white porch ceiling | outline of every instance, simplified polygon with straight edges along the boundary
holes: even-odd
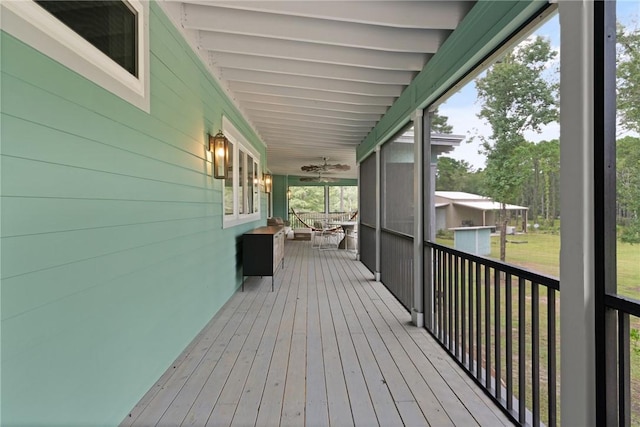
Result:
[[[319,164],[325,156],[333,163],[351,164],[351,171],[331,174],[337,177],[353,178],[357,176],[355,149],[440,47],[473,5],[474,1],[211,1],[187,0],[175,3],[173,19],[180,23],[184,32],[267,146],[268,166],[272,173],[286,175],[305,175],[299,168],[306,164]]]

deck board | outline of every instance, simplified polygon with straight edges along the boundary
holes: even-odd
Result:
[[[245,292],[237,292],[192,342],[122,421],[121,426],[304,426],[345,426],[510,425],[508,419],[466,375],[425,330],[411,325],[409,313],[361,263],[353,259],[353,253],[341,250],[318,251],[305,241],[286,241],[285,267],[276,273],[275,291],[271,292],[271,277],[247,279]]]

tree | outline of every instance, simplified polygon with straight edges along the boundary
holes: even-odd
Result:
[[[484,151],[487,156],[485,175],[485,183],[489,196],[501,203],[501,230],[500,259],[504,261],[506,254],[506,227],[508,221],[506,203],[516,201],[521,193],[526,176],[523,172],[522,154],[526,141],[523,133],[528,130],[540,132],[543,125],[556,121],[558,116],[557,99],[558,84],[545,78],[545,70],[558,54],[551,47],[549,41],[539,36],[532,40],[524,43],[506,53],[503,59],[488,69],[485,76],[476,80],[476,88],[483,107],[477,117],[486,120],[491,127],[493,133],[488,137],[482,137]]]
[[[436,190],[441,191],[464,191],[462,188],[467,175],[471,173],[471,165],[467,162],[463,160],[458,160],[448,157],[439,157],[437,161],[436,186]]]
[[[620,238],[622,242],[633,243],[640,243],[640,139],[628,136],[618,140],[616,144],[616,171],[618,222],[622,225]],[[640,32],[637,28],[632,30],[618,23],[617,30],[617,112],[622,131],[631,131],[640,132],[640,67]]]
[[[289,203],[290,208],[302,212],[325,212],[324,199],[324,186],[290,186],[291,195]]]
[[[636,138],[628,136],[618,140],[616,144],[616,160],[617,202],[619,222],[623,225],[620,238],[623,242],[632,243],[640,243],[640,138]]]
[[[434,110],[431,122],[431,131],[435,133],[448,134],[452,134],[453,130],[452,126],[448,124],[448,116],[440,115],[438,109]]]
[[[618,24],[617,29],[617,107],[620,123],[627,130],[632,130],[640,133],[640,88],[640,32],[637,28],[633,30],[627,29],[621,24]]]
[[[471,165],[464,160],[458,160],[448,157],[439,157],[437,165],[436,186],[436,190],[441,191],[458,191],[484,195],[483,170],[474,171]]]

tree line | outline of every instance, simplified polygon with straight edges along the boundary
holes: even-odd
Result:
[[[468,162],[447,157],[439,157],[436,190],[461,191],[484,195],[502,203],[500,227],[502,231],[501,259],[505,259],[505,228],[509,219],[505,204],[509,203],[528,206],[530,220],[553,226],[560,214],[559,209],[560,141],[556,139],[549,141],[531,142],[524,137],[527,132],[540,132],[543,126],[559,120],[559,82],[556,58],[558,54],[547,39],[538,36],[524,42],[507,52],[480,77],[475,82],[481,108],[478,116],[491,127],[491,135],[478,136],[482,147],[480,153],[486,155],[486,167],[475,171]],[[640,138],[631,135],[640,133],[640,31],[617,24],[617,106],[619,137],[617,141],[617,202],[618,222],[621,240],[640,244]],[[435,130],[447,133],[446,117],[437,114]]]

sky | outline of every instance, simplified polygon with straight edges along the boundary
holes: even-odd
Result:
[[[485,166],[485,156],[478,153],[480,146],[480,142],[477,137],[471,142],[473,135],[483,135],[487,136],[491,134],[490,126],[477,117],[481,107],[473,80],[439,106],[439,113],[448,117],[448,123],[452,125],[454,134],[465,135],[466,139],[447,156],[460,160],[465,160],[476,170]],[[627,26],[637,26],[640,15],[640,0],[618,0],[617,5],[617,19]],[[558,15],[556,14],[535,31],[533,35],[540,35],[550,40],[553,49],[560,51],[560,29]],[[527,140],[535,142],[559,138],[560,127],[558,123],[552,123],[542,128],[541,133],[530,132],[524,133]],[[559,74],[555,77],[559,80]]]

